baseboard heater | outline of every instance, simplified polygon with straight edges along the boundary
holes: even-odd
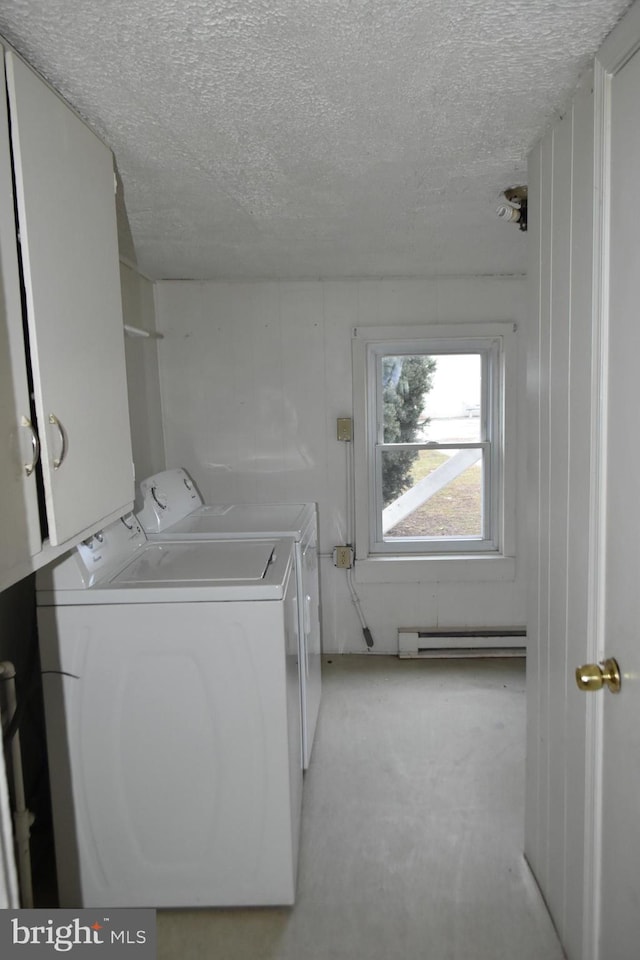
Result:
[[[526,629],[518,627],[499,628],[420,628],[408,627],[398,629],[398,657],[403,658],[458,658],[481,657],[525,657]]]

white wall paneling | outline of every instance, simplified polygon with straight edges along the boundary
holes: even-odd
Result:
[[[566,632],[568,476],[570,429],[568,421],[568,400],[571,374],[569,362],[570,316],[570,286],[565,282],[571,268],[571,226],[572,138],[573,131],[572,116],[570,111],[555,127],[553,138],[552,177],[551,191],[552,217],[550,225],[553,262],[550,274],[549,355],[549,452],[541,452],[541,459],[548,469],[549,501],[549,556],[548,618],[550,634],[549,651],[550,668],[548,689],[550,707],[564,702],[567,688],[567,665],[565,657],[556,655],[552,645],[561,628]],[[549,860],[564,854],[564,839],[566,827],[566,786],[564,773],[566,733],[566,713],[555,716],[549,731]],[[564,917],[566,890],[564,871],[555,869],[555,864],[548,877],[548,894]]]
[[[580,881],[586,870],[586,812],[583,808],[584,785],[587,781],[585,752],[581,749],[590,702],[575,687],[573,669],[588,655],[588,615],[591,571],[589,552],[585,549],[591,516],[591,482],[585,479],[592,477],[592,368],[594,357],[592,330],[593,323],[592,246],[589,240],[593,233],[593,97],[589,85],[574,101],[572,114],[573,136],[573,171],[571,195],[572,240],[571,245],[570,351],[569,358],[570,380],[568,416],[569,436],[567,527],[567,598],[566,623],[567,653],[565,735],[568,749],[564,758],[565,796],[565,860],[567,873],[564,915],[564,939],[569,955],[578,957],[590,935],[588,908],[584,906],[584,889]]]
[[[335,569],[328,553],[346,537],[346,445],[336,440],[336,418],[352,415],[351,336],[353,326],[461,322],[516,321],[522,329],[525,317],[525,282],[520,278],[449,278],[426,280],[313,281],[239,283],[171,281],[156,284],[157,324],[164,334],[159,350],[166,465],[182,465],[193,475],[205,499],[220,501],[316,500],[319,504],[323,626],[325,652],[364,652],[365,645],[343,571]],[[375,639],[374,652],[396,652],[398,626],[511,626],[525,623],[525,575],[522,554],[524,514],[519,511],[516,578],[502,582],[357,584],[364,612]],[[518,402],[518,497],[524,480],[524,336],[520,337],[520,396]],[[519,232],[514,228],[514,242],[521,242]]]
[[[528,615],[528,744],[526,854],[541,886],[569,958],[585,957],[584,912],[585,776],[587,698],[574,686],[573,669],[584,659],[588,609],[590,504],[592,488],[592,411],[593,91],[587,82],[564,117],[557,123],[530,157],[530,288],[532,305],[528,353],[528,530],[532,549]]]
[[[527,717],[525,835],[527,839],[527,854],[530,864],[539,877],[542,872],[542,837],[543,783],[542,779],[544,750],[541,727],[542,719],[541,703],[542,647],[540,640],[541,609],[540,604],[541,578],[540,526],[542,483],[542,465],[540,456],[542,411],[541,368],[541,315],[543,299],[541,261],[542,182],[542,149],[536,149],[529,158],[528,179],[528,204],[529,216],[528,239],[531,266],[528,275],[530,319],[527,329],[527,364],[526,375],[527,397],[527,451],[526,544],[529,587],[527,605]]]

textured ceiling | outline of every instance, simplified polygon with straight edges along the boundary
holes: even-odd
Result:
[[[526,235],[495,217],[502,189],[526,181],[526,154],[567,100],[599,45],[628,6],[629,0],[98,0],[5,0],[0,7],[0,31],[76,108],[113,149],[122,186],[120,229],[124,253],[152,278],[267,278],[516,273],[526,270]]]

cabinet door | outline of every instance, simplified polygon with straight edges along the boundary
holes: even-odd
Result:
[[[4,71],[0,69],[0,417],[2,444],[0,455],[0,590],[8,585],[13,577],[13,572],[39,551],[41,544],[36,485],[35,463],[37,450],[36,434],[30,428],[30,408],[24,344],[11,167],[11,161]]]
[[[113,160],[110,151],[68,107],[29,67],[13,54],[6,53],[7,80],[32,371],[42,453],[43,473],[49,537],[57,545],[122,508],[123,512],[133,502],[133,475],[126,381],[116,225]]]

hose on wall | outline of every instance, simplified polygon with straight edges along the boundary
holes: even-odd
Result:
[[[355,491],[353,455],[353,442],[350,440],[345,442],[346,450],[346,474],[347,480],[346,515],[347,541],[352,547],[355,543],[354,530],[355,504]],[[373,636],[366,622],[361,606],[360,600],[353,581],[353,570],[351,566],[346,570],[347,576],[347,582],[351,597],[361,624],[364,640],[369,650],[374,646]]]

